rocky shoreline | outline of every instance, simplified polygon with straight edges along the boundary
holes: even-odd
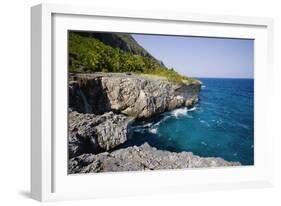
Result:
[[[153,117],[154,115],[182,107],[190,107],[198,101],[198,97],[201,87],[200,81],[187,82],[180,84],[169,81],[161,77],[120,73],[93,73],[91,74],[70,74],[69,79],[69,138],[68,136],[69,166],[68,171],[71,175],[74,173],[128,171],[183,168],[234,166],[241,165],[237,162],[228,162],[220,158],[204,158],[194,155],[190,152],[185,152],[177,153],[159,150],[147,144],[119,149],[115,149],[128,140],[128,129],[131,123],[136,119],[145,119]]]
[[[114,114],[113,112],[109,112],[102,115],[84,114],[73,111],[69,113],[69,140],[68,144],[70,158],[80,155],[84,153],[91,153],[95,154],[99,153],[103,151],[108,151],[123,143],[127,140],[127,134],[129,123],[133,121],[133,117],[127,117],[121,114]]]
[[[106,152],[100,153],[96,155],[92,154],[85,154],[69,159],[69,174],[78,173],[101,172],[133,171],[148,170],[171,169],[198,168],[214,167],[229,166],[238,166],[241,164],[237,162],[228,162],[220,158],[203,158],[195,155],[191,152],[182,152],[178,153],[166,151],[159,150],[153,147],[146,143],[142,144],[144,145],[129,147],[124,149],[120,149],[110,152]]]

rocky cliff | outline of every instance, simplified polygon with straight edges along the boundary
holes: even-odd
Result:
[[[92,74],[70,74],[69,79],[69,142],[68,146],[69,154],[69,173],[99,172],[108,171],[126,171],[150,169],[148,170],[174,168],[202,167],[223,166],[234,166],[240,164],[225,161],[220,158],[201,158],[188,152],[176,153],[158,150],[146,144],[139,147],[136,146],[123,149],[115,149],[128,140],[128,129],[131,123],[136,119],[146,119],[163,112],[172,110],[181,107],[190,107],[197,101],[201,86],[200,81],[185,82],[181,84],[166,80],[167,78],[148,75],[139,75],[128,73],[94,73]]]
[[[127,129],[130,122],[137,118],[149,118],[156,114],[164,112],[182,106],[190,106],[197,101],[200,88],[200,83],[186,84],[177,84],[160,77],[129,74],[97,73],[92,74],[71,74],[69,84],[69,157],[74,157],[86,153],[91,153],[96,154],[105,151],[111,150],[123,143],[127,140]]]
[[[74,158],[70,159],[69,163],[69,170],[68,168],[70,174],[77,173],[102,172],[127,171],[153,170],[164,169],[173,169],[196,168],[214,167],[231,166],[238,166],[241,164],[237,162],[228,162],[220,158],[204,158],[194,155],[190,152],[185,152],[177,153],[166,151],[158,150],[146,143],[138,147],[135,146],[117,150],[110,153],[106,152],[95,155],[91,154],[84,154]]]
[[[188,107],[192,105],[198,100],[198,96],[201,86],[200,82],[187,83],[189,82],[179,84],[168,80],[163,77],[158,77],[150,75],[139,75],[119,73],[120,74],[107,73],[109,74],[96,73],[94,74],[74,74],[70,76],[69,93],[69,107],[73,108],[77,111],[84,113],[91,112],[95,114],[102,114],[106,112],[113,111],[116,113],[120,113],[137,118],[148,118],[156,114],[184,106]]]
[[[108,151],[123,143],[127,140],[127,132],[129,123],[134,119],[121,114],[114,114],[113,112],[109,112],[101,115],[89,114],[84,114],[73,111],[69,111],[69,139],[68,143],[69,153],[69,158],[74,157],[80,155],[84,153],[92,153],[96,154],[104,151]]]

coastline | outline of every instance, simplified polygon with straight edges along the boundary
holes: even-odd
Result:
[[[128,140],[128,129],[134,120],[146,120],[162,113],[171,111],[175,109],[190,108],[199,101],[198,97],[202,84],[202,82],[177,84],[167,80],[163,77],[159,78],[155,77],[132,74],[116,73],[95,73],[93,74],[70,74],[69,88],[70,100],[69,104],[71,120],[69,131],[69,150],[71,159],[69,161],[69,173],[86,172],[121,171],[147,170],[175,168],[209,167],[228,166],[235,166],[242,165],[238,162],[229,162],[222,159],[223,158],[201,157],[197,156],[190,152],[172,152],[161,150],[151,147],[148,143],[138,146],[133,146],[121,149],[117,148]],[[135,154],[130,158],[126,158],[129,152]],[[143,166],[145,161],[150,162],[147,166]],[[174,159],[170,163],[166,157]],[[152,164],[158,158],[158,163]],[[177,164],[174,168],[173,163]],[[126,164],[128,167],[121,166]]]

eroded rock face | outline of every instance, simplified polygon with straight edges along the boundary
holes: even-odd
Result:
[[[186,152],[176,153],[167,151],[157,150],[156,148],[152,147],[146,143],[138,147],[136,146],[116,150],[110,153],[106,152],[95,155],[91,154],[83,154],[77,157],[70,159],[69,162],[68,172],[71,174],[78,173],[101,172],[129,171],[149,170],[170,169],[197,168],[215,167],[230,166],[237,166],[242,165],[238,162],[230,162],[226,161],[221,158],[204,158],[194,155],[190,152]]]
[[[85,113],[92,113],[92,106],[89,105],[88,100],[87,100],[85,95],[80,88],[80,85],[75,81],[70,81],[69,84],[68,88],[69,92],[68,96],[69,98],[69,108],[74,109],[76,110],[74,111]]]
[[[73,111],[69,111],[69,143],[68,141],[69,156],[70,158],[84,153],[96,153],[110,150],[119,145],[123,143],[127,140],[127,128],[132,119],[121,114],[114,114],[113,112],[109,112],[102,115],[88,114],[84,114]]]
[[[146,143],[140,146],[129,147],[122,149],[115,148],[128,140],[128,128],[133,120],[139,118],[148,118],[156,114],[160,113],[184,106],[191,106],[197,101],[199,92],[201,87],[201,83],[183,84],[177,84],[160,77],[156,78],[136,75],[116,74],[96,74],[77,74],[70,76],[69,89],[69,156],[68,169],[70,174],[77,173],[102,172],[129,171],[187,168],[195,168],[229,166],[236,166],[241,164],[237,162],[228,162],[220,158],[204,158],[194,155],[190,152],[186,152],[176,153],[167,151],[159,150],[150,146]]]
[[[201,83],[185,84],[177,84],[169,81],[164,78],[146,77],[137,75],[115,74],[76,74],[71,77],[75,79],[70,86],[70,88],[79,85],[80,90],[77,94],[83,93],[86,98],[88,104],[83,101],[81,101],[82,106],[76,103],[69,106],[77,109],[77,111],[81,111],[81,107],[91,111],[96,114],[101,114],[105,112],[112,111],[139,118],[148,118],[156,114],[160,113],[184,106],[190,106],[198,100],[198,95],[201,87]],[[91,108],[89,110],[88,106],[89,104]]]

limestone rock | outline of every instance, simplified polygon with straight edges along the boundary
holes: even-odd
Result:
[[[68,145],[70,158],[84,153],[96,153],[110,150],[119,145],[123,143],[127,140],[127,128],[132,119],[121,114],[114,114],[113,112],[109,112],[102,115],[88,114],[84,114],[73,111],[69,111],[69,141]]]
[[[123,149],[119,149],[114,151],[110,153],[106,152],[95,155],[93,154],[83,154],[77,157],[70,159],[69,162],[68,172],[71,174],[76,173],[105,172],[128,171],[150,170],[169,169],[199,168],[213,167],[234,166],[238,166],[241,164],[238,162],[230,162],[226,161],[221,158],[213,158],[209,157],[205,158],[194,155],[190,152],[184,152],[176,153],[167,151],[157,150],[156,148],[152,147],[146,143],[138,147],[134,146]]]
[[[82,112],[80,108],[85,108],[85,110],[91,111],[96,114],[102,114],[106,112],[112,111],[139,118],[148,118],[156,114],[160,113],[184,106],[190,106],[198,100],[198,96],[201,86],[200,82],[194,83],[186,83],[178,84],[161,77],[147,76],[136,75],[134,74],[128,75],[121,73],[109,73],[105,74],[101,73],[95,73],[93,74],[75,74],[71,77],[76,84],[79,85],[79,94],[82,98],[83,99],[79,102],[84,105],[80,105],[76,101],[69,106],[74,108],[74,110]],[[84,94],[84,98],[80,95],[80,91]],[[75,100],[77,100],[74,97],[69,100]],[[83,101],[86,100],[87,104]],[[70,85],[70,91],[72,85]]]

